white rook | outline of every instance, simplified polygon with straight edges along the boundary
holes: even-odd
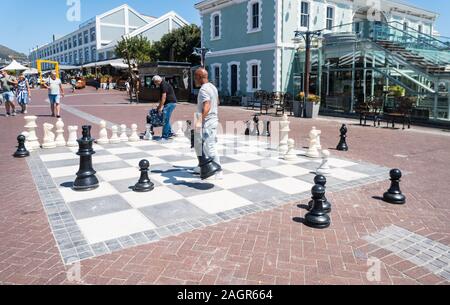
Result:
[[[26,122],[25,128],[29,129],[28,130],[28,148],[32,150],[38,149],[40,148],[40,144],[36,135],[36,128],[38,127],[36,123],[37,117],[35,116],[27,116],[23,118],[27,121]]]
[[[78,126],[68,126],[69,138],[68,136],[67,146],[70,147],[77,147],[78,145],[77,138]]]

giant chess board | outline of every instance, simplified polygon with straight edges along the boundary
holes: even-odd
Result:
[[[306,203],[311,196],[314,173],[322,160],[303,157],[304,151],[297,150],[298,160],[289,162],[280,159],[275,144],[269,142],[271,138],[244,137],[232,135],[218,135],[218,147],[224,174],[221,180],[202,180],[191,171],[198,161],[188,139],[182,137],[165,144],[154,141],[127,142],[102,146],[94,145],[93,164],[100,182],[100,188],[89,192],[74,192],[71,187],[78,169],[79,157],[75,154],[77,148],[59,148],[34,152],[28,161],[64,262],[69,263],[139,245],[157,241],[163,238],[237,218],[260,211],[271,209],[287,203]],[[389,169],[370,164],[334,158],[330,158],[331,173],[328,177],[327,191],[337,191],[367,184],[387,178]],[[131,188],[139,179],[139,162],[142,158],[149,160],[151,167],[150,177],[156,188],[150,193],[135,193]]]

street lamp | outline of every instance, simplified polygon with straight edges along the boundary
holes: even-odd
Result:
[[[212,49],[203,47],[201,48],[194,48],[194,50],[193,54],[200,56],[201,56],[201,65],[204,69],[205,65],[205,59],[206,55],[212,52]]]
[[[305,97],[306,99],[309,95],[310,75],[311,50],[311,46],[312,38],[320,36],[322,32],[320,30],[312,31],[309,30],[305,31],[295,31],[295,38],[297,38],[302,37],[305,41],[306,48],[305,52],[305,62],[304,83],[304,89]]]

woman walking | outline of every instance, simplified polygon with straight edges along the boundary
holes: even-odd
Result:
[[[24,74],[20,74],[18,80],[17,90],[16,94],[18,103],[21,107],[22,108],[21,113],[23,114],[27,114],[27,106],[31,97],[31,93],[29,83],[27,79],[25,78]]]

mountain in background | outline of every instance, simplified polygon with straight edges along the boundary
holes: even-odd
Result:
[[[20,53],[9,48],[5,46],[1,45],[0,46],[0,59],[7,60],[13,59],[18,60],[25,60],[27,59],[27,55]]]

